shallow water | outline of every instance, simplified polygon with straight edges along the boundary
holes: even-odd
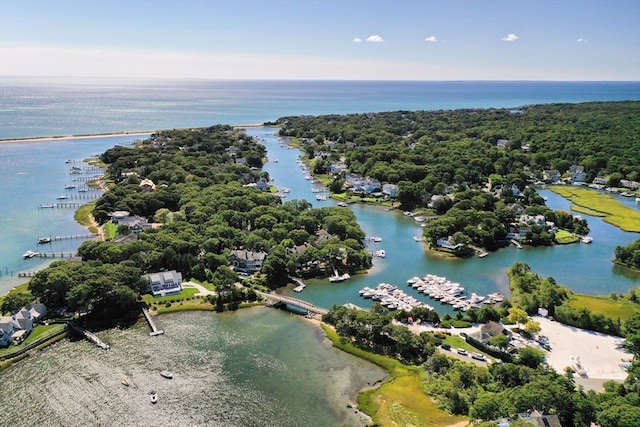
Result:
[[[380,368],[333,348],[321,329],[299,317],[280,311],[257,307],[232,313],[188,312],[157,317],[158,326],[166,332],[163,336],[149,337],[147,324],[139,324],[128,330],[110,330],[100,333],[100,337],[111,345],[111,350],[104,351],[86,341],[64,340],[2,372],[3,391],[0,395],[0,425],[81,426],[266,426],[365,426],[367,421],[362,414],[346,406],[355,400],[357,391],[384,378],[386,374]],[[159,370],[171,370],[175,376],[170,381],[159,376]],[[158,404],[151,404],[149,394],[152,390],[158,393]],[[130,387],[121,385],[121,378],[129,379]]]

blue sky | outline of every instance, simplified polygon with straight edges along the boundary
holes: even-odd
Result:
[[[0,75],[171,77],[235,79],[450,80],[640,80],[640,0],[511,0],[208,0],[0,0]]]

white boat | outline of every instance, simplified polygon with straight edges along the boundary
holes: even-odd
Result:
[[[68,189],[75,189],[76,187],[76,185],[72,184],[68,184],[63,188]]]
[[[377,252],[376,250],[376,255],[381,258],[387,257],[386,256],[386,252],[383,250],[378,250]]]
[[[326,201],[328,197],[325,195],[321,195],[319,194],[315,196],[316,200],[321,201]]]
[[[282,189],[282,192],[285,193],[290,193],[291,190],[288,188],[286,187]]]
[[[413,240],[417,242],[419,242],[423,241],[423,238],[420,236],[413,236]]]
[[[587,244],[591,243],[593,240],[593,238],[589,236],[585,236],[581,238],[581,242]]]
[[[60,195],[56,197],[56,199],[61,200],[67,199],[69,197],[66,195]]]
[[[38,238],[37,241],[38,244],[43,244],[50,243],[52,241],[51,237],[40,237],[42,238]]]
[[[158,399],[158,397],[156,393],[154,392],[152,392],[150,396],[150,400],[152,404],[153,404],[157,403]]]
[[[121,384],[125,386],[129,386],[130,385],[127,379],[125,378],[124,377],[121,381]]]
[[[25,259],[29,259],[34,257],[38,255],[38,252],[30,250],[23,254],[23,258]]]
[[[350,279],[350,275],[348,273],[344,273],[346,274],[330,276],[329,279],[329,281],[334,283],[337,282],[341,282]]]
[[[160,372],[160,375],[165,378],[169,379],[173,378],[173,374],[169,371],[164,370]]]

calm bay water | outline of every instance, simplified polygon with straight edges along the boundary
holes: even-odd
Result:
[[[3,390],[0,394],[0,425],[83,426],[216,426],[224,427],[277,426],[365,426],[366,422],[361,413],[351,408],[358,390],[383,379],[386,375],[382,369],[333,348],[320,328],[311,327],[306,320],[284,312],[257,307],[233,313],[217,314],[198,312],[164,315],[157,319],[158,326],[166,332],[164,336],[150,337],[145,323],[127,330],[112,330],[101,333],[100,337],[111,344],[111,350],[105,351],[85,341],[62,341],[2,373]],[[172,380],[162,379],[158,373],[166,368],[175,374]],[[152,390],[158,392],[159,402],[151,405],[149,394]],[[121,386],[121,378],[129,379],[130,387]]]
[[[113,347],[108,353],[83,342],[61,342],[2,373],[3,391],[0,395],[0,425],[35,423],[41,425],[204,425],[222,426],[283,425],[363,425],[362,418],[345,404],[353,399],[356,390],[383,377],[380,370],[331,348],[320,330],[293,316],[273,310],[253,309],[230,314],[190,313],[163,316],[158,320],[166,336],[150,338],[144,325],[124,331],[110,330],[101,334]],[[510,107],[541,103],[640,99],[640,83],[486,82],[333,82],[141,81],[90,79],[28,79],[0,77],[0,139],[205,126],[221,123],[236,124],[260,123],[288,115],[371,112],[397,110]],[[588,217],[595,243],[549,248],[503,249],[482,259],[444,260],[428,256],[412,237],[422,232],[417,223],[397,212],[371,206],[352,206],[366,235],[383,237],[369,249],[385,249],[387,258],[375,258],[372,271],[337,285],[324,280],[311,280],[301,297],[323,307],[346,302],[368,305],[357,293],[362,287],[387,282],[401,285],[413,275],[439,274],[461,283],[472,293],[508,292],[504,270],[518,260],[529,263],[535,271],[583,293],[600,294],[625,291],[640,284],[639,276],[612,266],[613,247],[633,242],[639,235],[621,232],[596,218]],[[36,247],[37,237],[86,233],[73,219],[72,210],[38,209],[39,204],[52,203],[70,181],[68,160],[79,161],[117,144],[130,143],[136,136],[0,144],[0,274],[0,295],[20,282],[11,272],[34,270],[46,264],[47,260],[23,260],[21,254]],[[272,160],[265,168],[280,186],[292,189],[287,199],[306,198],[316,206],[334,203],[316,201],[309,182],[294,164],[299,152],[279,146],[272,129],[249,129],[248,133],[263,138]],[[51,251],[73,251],[81,241],[74,240],[51,243]],[[157,371],[171,368],[177,375],[173,381],[160,381]],[[553,208],[568,208],[565,200],[545,192]],[[152,388],[160,393],[160,404],[151,406],[147,395]],[[125,375],[133,384],[127,389],[119,384]],[[294,294],[289,287],[281,292]]]

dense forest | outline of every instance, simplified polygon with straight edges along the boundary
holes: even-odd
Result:
[[[470,244],[487,249],[494,249],[508,242],[509,229],[514,223],[513,204],[522,205],[525,215],[543,215],[561,229],[583,236],[589,231],[586,221],[578,221],[568,215],[546,209],[544,201],[530,184],[549,180],[548,171],[557,172],[557,179],[571,180],[579,170],[580,182],[591,182],[596,176],[606,179],[608,185],[617,187],[621,180],[637,181],[640,177],[640,102],[609,102],[605,103],[564,104],[528,106],[517,109],[472,109],[448,111],[404,111],[364,114],[288,117],[277,120],[281,135],[299,138],[316,174],[327,174],[332,181],[329,187],[334,194],[346,191],[345,179],[349,173],[397,185],[397,199],[402,209],[428,208],[439,217],[428,224],[424,234],[432,248],[443,237],[453,246],[465,247]],[[550,245],[556,243],[555,233],[541,224],[532,224],[522,242],[533,245]],[[338,161],[347,167],[340,173],[328,174]]]
[[[363,114],[289,117],[280,118],[275,123],[281,126],[281,135],[315,140],[315,151],[330,150],[334,159],[343,156],[350,172],[372,177],[381,181],[406,185],[416,184],[423,195],[436,193],[439,182],[446,186],[454,184],[484,185],[493,173],[503,177],[508,185],[515,184],[522,190],[525,182],[533,176],[542,180],[544,170],[556,169],[563,175],[573,165],[583,166],[589,182],[596,176],[607,176],[614,187],[621,179],[640,180],[640,102],[599,102],[576,104],[555,104],[528,106],[517,109],[472,109],[429,111],[404,111]]]
[[[352,273],[371,267],[371,256],[364,248],[364,234],[351,210],[334,207],[314,208],[305,200],[283,201],[270,191],[269,184],[258,189],[257,183],[268,184],[268,174],[260,171],[266,149],[244,133],[227,126],[215,126],[205,129],[165,131],[156,133],[134,147],[116,147],[105,152],[101,158],[108,166],[107,175],[113,182],[111,189],[96,202],[94,215],[101,223],[110,222],[112,212],[126,211],[155,223],[154,227],[137,234],[127,234],[114,241],[86,241],[77,249],[83,263],[58,262],[36,275],[29,285],[31,293],[52,308],[90,308],[94,313],[107,312],[116,317],[134,308],[139,295],[148,292],[144,274],[174,269],[182,273],[183,277],[204,280],[221,287],[237,281],[239,277],[230,265],[230,251],[242,249],[266,254],[257,283],[273,288],[283,285],[290,275],[330,275],[335,271]],[[156,189],[150,192],[139,185],[144,180],[152,180]]]

